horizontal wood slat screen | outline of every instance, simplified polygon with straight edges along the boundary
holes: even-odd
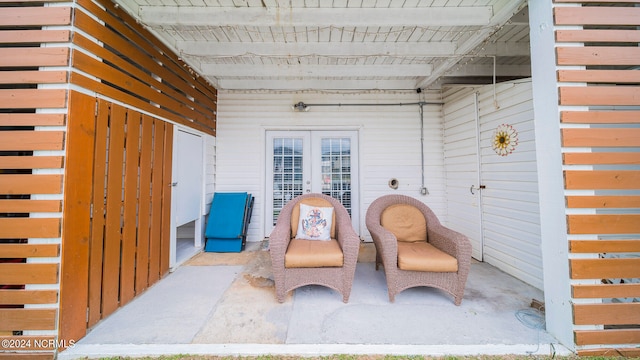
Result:
[[[215,89],[193,73],[185,63],[127,14],[109,1],[98,1],[99,5],[89,0],[79,0],[75,10],[74,25],[96,39],[102,42],[103,46],[79,34],[73,38],[73,42],[78,48],[73,55],[73,67],[102,81],[98,83],[76,73],[71,74],[70,81],[77,85],[134,106],[155,115],[167,118],[178,123],[215,136],[215,124],[217,93]],[[99,61],[90,56],[84,55],[85,51],[107,61]]]
[[[574,324],[582,327],[574,331],[578,355],[619,355],[640,354],[634,347],[639,343],[640,311],[638,304],[640,297],[640,170],[640,50],[640,1],[588,0],[554,0],[555,3],[571,4],[576,6],[555,6],[554,10],[559,104],[563,106],[560,115],[562,138],[570,259],[570,277],[578,283],[572,284],[572,297],[602,304],[574,304]]]
[[[57,331],[59,294],[61,238],[66,129],[66,110],[68,103],[68,84],[72,12],[72,8],[68,6],[46,6],[43,1],[0,1],[0,109],[0,285],[0,338],[23,344],[32,341],[32,346],[25,348],[2,348],[1,358],[53,358],[54,346],[34,345],[33,341],[45,342],[56,341],[57,337],[50,333]],[[45,351],[31,353],[25,350]]]

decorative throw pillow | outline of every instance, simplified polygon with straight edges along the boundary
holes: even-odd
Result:
[[[332,225],[333,207],[323,207],[311,206],[304,204],[300,204],[300,215],[296,237],[297,239],[314,240],[319,240],[326,241],[330,240],[330,232]]]

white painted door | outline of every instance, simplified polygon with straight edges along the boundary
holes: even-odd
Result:
[[[297,196],[307,193],[322,193],[338,199],[345,207],[350,214],[354,228],[358,233],[359,229],[358,172],[357,131],[267,131],[266,168],[267,172],[266,176],[267,190],[265,233],[269,234],[275,225],[278,216],[281,210],[288,201]]]
[[[478,122],[477,93],[472,93],[450,102],[444,106],[445,122],[444,126],[446,182],[447,186],[448,226],[464,234],[472,241],[472,256],[479,261],[483,260],[482,200],[482,193],[480,181],[480,165],[478,135]]]
[[[200,217],[201,209],[201,204],[203,193],[203,144],[202,137],[197,135],[180,130],[178,130],[177,145],[176,167],[177,171],[174,178],[174,186],[176,206],[176,227],[195,220]]]

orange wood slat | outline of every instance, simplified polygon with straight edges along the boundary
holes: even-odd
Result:
[[[23,194],[60,194],[62,190],[62,175],[43,175],[21,174],[2,174],[0,177],[0,194],[14,194],[18,195]]]
[[[57,25],[71,25],[71,7],[3,7],[2,13],[0,11],[0,23],[7,27],[14,26],[34,26]]]
[[[640,105],[640,86],[594,86],[590,87],[560,87],[559,92],[561,105],[598,105],[609,106],[618,105],[622,106],[629,105],[629,106]],[[637,56],[640,58],[640,51]]]
[[[149,284],[153,284],[159,279],[160,275],[161,243],[162,229],[162,202],[163,186],[164,182],[163,177],[163,166],[165,139],[165,123],[157,119],[154,123],[154,149],[153,156],[151,186],[152,186],[150,235],[149,258]]]
[[[169,271],[171,233],[171,198],[172,188],[171,184],[172,180],[171,176],[172,172],[173,136],[173,125],[167,123],[164,141],[163,179],[162,210],[162,222],[160,272],[161,277]]]
[[[592,171],[568,170],[565,173],[565,185],[566,189],[575,190],[611,189],[638,189],[640,182],[640,171],[622,170],[596,170]]]
[[[62,202],[59,200],[42,200],[20,199],[0,199],[0,213],[19,213],[42,212],[60,212],[62,209]]]
[[[63,167],[64,160],[64,156],[2,156],[0,159],[0,169],[52,169],[56,168],[58,169]]]
[[[142,100],[105,84],[96,81],[78,73],[74,72],[70,76],[70,82],[81,87],[95,91],[100,94],[104,95],[131,105],[137,108],[162,117],[201,131],[205,133],[215,135],[215,129],[211,127],[207,127],[199,123],[191,122],[179,116],[174,113],[155,106],[147,101]]]
[[[0,244],[0,258],[20,258],[43,257],[58,257],[60,246],[57,244]]]
[[[621,152],[609,153],[604,153],[599,152],[595,153],[564,153],[563,156],[564,164],[570,165],[611,164],[618,164],[635,165],[640,164],[640,153],[636,152],[631,152],[625,153]]]
[[[64,66],[68,65],[69,55],[70,50],[66,47],[31,47],[21,48],[18,47],[14,48],[0,48],[0,66],[7,67],[36,66]]]
[[[188,66],[175,55],[173,50],[170,49],[161,42],[157,41],[149,43],[149,39],[155,39],[154,36],[127,13],[109,1],[98,2],[107,10],[104,10],[92,2],[87,0],[79,0],[78,4],[85,8],[103,21],[117,32],[121,34],[146,52],[150,57],[161,60],[164,66],[171,72],[177,75],[178,81],[170,81],[176,88],[180,89],[209,107],[215,110],[215,101],[217,93],[212,87],[208,85],[192,72]]]
[[[626,283],[622,284],[605,284],[583,285],[572,285],[572,296],[575,298],[617,298],[636,297],[640,297],[640,283]]]
[[[33,350],[54,350],[49,345],[51,341],[55,341],[55,337],[51,336],[23,336],[0,336],[0,341],[5,340],[9,340],[8,344],[13,346],[2,349],[8,351]],[[33,355],[38,355],[40,354],[30,353]]]
[[[102,316],[104,317],[110,314],[118,308],[119,292],[121,241],[122,207],[123,169],[124,142],[126,109],[119,105],[112,104],[110,117],[107,179],[106,211],[103,262],[102,291]]]
[[[109,113],[109,103],[105,100],[99,99],[97,109],[95,132],[94,159],[94,170],[92,194],[93,212],[91,222],[90,249],[89,259],[88,306],[88,326],[90,327],[96,324],[102,317],[101,303],[102,295],[102,264],[104,240],[105,213],[106,209],[105,204],[105,185],[108,129]]]
[[[7,114],[0,114],[0,123],[4,124],[7,126],[59,126],[65,124],[65,114],[27,113],[11,113]]]
[[[149,286],[148,275],[149,249],[150,235],[151,197],[151,175],[152,163],[153,141],[153,119],[147,115],[142,115],[141,147],[140,152],[140,180],[139,211],[139,219],[137,232],[138,243],[136,255],[136,264],[146,264],[143,266],[136,266],[136,293],[141,293]]]
[[[11,305],[36,304],[55,304],[58,300],[58,292],[55,290],[31,290],[12,289],[8,290],[0,290],[0,304]]]
[[[640,350],[636,347],[617,347],[615,348],[603,348],[581,349],[575,352],[580,356],[588,357],[603,356],[616,357],[631,358],[635,358],[640,357]]]
[[[570,271],[572,279],[597,279],[620,278],[631,278],[640,277],[640,258],[600,258],[596,259],[570,259]]]
[[[614,303],[610,304],[573,304],[574,316],[574,325],[627,325],[640,324],[640,303]]]
[[[634,70],[558,70],[558,82],[576,82],[599,83],[617,83],[621,84],[628,83],[640,83],[640,71]]]
[[[555,24],[559,25],[640,25],[640,8],[628,7],[558,7],[554,9]]]
[[[0,43],[5,43],[9,44],[18,43],[57,43],[70,41],[71,35],[70,37],[71,32],[68,30],[4,30],[0,32]]]
[[[640,32],[636,30],[609,30],[611,29],[603,30],[592,30],[587,29],[583,30],[556,30],[556,41],[559,42],[640,42]]]
[[[66,83],[68,74],[67,71],[38,71],[34,70],[32,71],[0,71],[0,84],[39,84],[62,83]]]
[[[129,302],[135,296],[135,265],[136,247],[137,217],[138,199],[137,195],[138,189],[138,173],[139,155],[140,125],[141,113],[128,109],[126,129],[125,155],[124,204],[121,265],[120,274],[120,304],[121,306]]]
[[[0,109],[29,108],[64,108],[66,105],[66,101],[67,91],[63,89],[0,89]]]
[[[0,151],[18,151],[41,150],[62,150],[64,146],[64,137],[65,133],[62,131],[4,131],[0,133]]]
[[[76,68],[122,88],[141,97],[162,105],[163,107],[176,113],[184,117],[202,122],[205,120],[203,115],[196,112],[185,104],[177,101],[162,93],[160,93],[146,84],[132,77],[130,77],[121,71],[78,51],[74,51],[72,65]]]
[[[631,239],[627,240],[570,240],[570,251],[573,253],[601,253],[624,252],[640,252],[640,240]]]
[[[79,34],[74,35],[73,43],[113,64],[112,66],[151,86],[172,98],[193,107],[200,113],[208,116],[212,115],[212,110],[203,106],[187,97],[184,93],[188,93],[193,90],[188,84],[181,84],[185,81],[149,57],[137,47],[132,47],[128,41],[115,32],[104,28],[99,23],[80,11],[76,17],[76,24],[90,34],[113,48],[117,48],[125,54],[114,53]],[[177,84],[177,88],[183,91],[178,91],[173,87],[166,84]],[[135,65],[125,59],[134,59]],[[151,73],[158,77],[162,80],[154,78]],[[94,29],[103,29],[100,33]]]
[[[640,49],[637,48],[623,47],[587,46],[589,47],[557,47],[557,65],[634,65],[638,63],[638,57],[640,57]]]
[[[575,344],[580,346],[598,344],[606,344],[610,345],[615,344],[636,344],[640,343],[640,329],[608,329],[604,330],[579,330],[575,331]]]
[[[600,214],[596,215],[567,215],[568,229],[570,234],[631,234],[640,233],[640,215],[634,214]]]
[[[63,218],[68,220],[63,223],[64,227],[62,243],[60,294],[60,313],[58,333],[60,339],[81,339],[86,333],[88,285],[89,247],[91,204],[91,181],[93,173],[93,154],[95,126],[95,98],[72,90],[70,94],[69,111],[69,120],[67,128],[68,142],[66,157],[68,163],[65,170],[64,209]]]
[[[640,196],[567,196],[566,199],[568,208],[640,208]]]
[[[566,123],[576,123],[599,124],[635,123],[640,123],[640,111],[614,110],[616,111],[603,111],[592,110],[588,111],[561,111],[561,122]]]
[[[56,309],[0,309],[0,331],[25,330],[55,330],[55,325]]]
[[[567,128],[562,130],[562,138],[563,146],[568,147],[636,147],[640,146],[640,129],[636,128]]]
[[[58,264],[50,263],[0,263],[0,283],[7,285],[43,284],[57,284],[58,280]],[[17,331],[21,329],[13,329]]]
[[[60,236],[60,219],[56,218],[17,218],[0,218],[0,239],[27,238],[55,238]]]

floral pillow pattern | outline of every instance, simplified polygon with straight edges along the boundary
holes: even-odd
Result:
[[[319,240],[326,241],[330,240],[330,232],[332,224],[333,208],[331,207],[323,207],[311,206],[304,204],[300,204],[300,214],[296,239],[314,240]]]

